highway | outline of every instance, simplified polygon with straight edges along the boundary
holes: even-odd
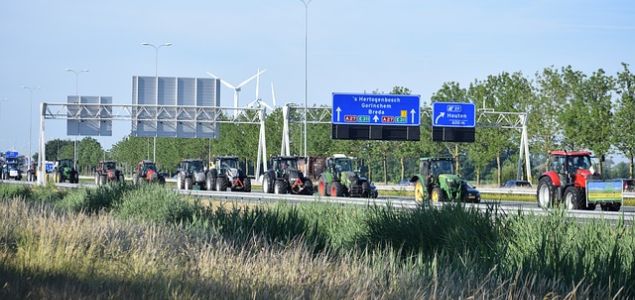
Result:
[[[368,206],[373,205],[389,205],[401,209],[415,209],[418,205],[412,198],[393,196],[381,196],[375,199],[337,197],[321,197],[316,194],[312,196],[284,194],[280,195],[263,193],[258,191],[253,191],[249,193],[241,192],[226,192],[195,190],[174,190],[178,193],[206,199],[232,202],[261,203],[272,203],[280,201],[291,203],[309,203],[313,202]],[[474,208],[484,211],[498,205],[498,212],[510,215],[520,212],[537,215],[546,215],[548,211],[537,206],[536,202],[510,201],[496,201],[483,199],[480,204],[465,203],[466,207]],[[570,216],[581,220],[604,219],[615,222],[623,216],[626,223],[632,224],[635,219],[635,207],[625,206],[618,212],[605,212],[600,210],[599,207],[594,211],[577,210],[565,212]],[[481,190],[481,193],[492,194],[505,194],[509,193],[520,194],[534,194],[535,191],[527,189],[497,189],[492,188]],[[76,188],[81,187],[92,188],[96,187],[94,183],[81,183],[77,184],[63,183],[57,183],[56,186],[63,188]],[[34,182],[6,180],[0,180],[1,183],[34,185]],[[435,206],[447,205],[449,203],[436,203]],[[632,193],[628,193],[624,196],[633,197]]]

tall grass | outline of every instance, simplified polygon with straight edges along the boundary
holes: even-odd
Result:
[[[169,190],[153,186],[140,187],[109,187],[92,191],[71,192],[62,199],[53,197],[51,203],[18,193],[11,194],[27,200],[0,200],[0,278],[6,278],[11,289],[0,290],[8,296],[43,295],[50,292],[61,297],[120,297],[128,294],[134,298],[208,298],[212,296],[274,298],[316,297],[321,298],[402,298],[425,297],[462,298],[468,297],[491,298],[577,297],[586,298],[635,297],[635,229],[622,223],[616,225],[601,221],[580,223],[566,217],[561,210],[545,217],[527,215],[501,216],[493,209],[484,213],[457,205],[413,210],[373,207],[367,208],[320,204],[217,208],[204,207]]]
[[[397,248],[351,250],[335,255],[326,252],[314,253],[302,240],[294,240],[287,244],[268,244],[257,238],[247,243],[237,243],[221,237],[207,239],[195,238],[172,226],[122,220],[106,213],[95,215],[61,213],[44,205],[29,204],[19,200],[0,201],[0,277],[3,285],[0,294],[3,298],[215,298],[394,298],[465,298],[470,297],[486,299],[555,297],[608,298],[617,294],[619,287],[597,286],[586,280],[574,281],[547,277],[520,269],[509,277],[497,276],[497,267],[485,272],[480,271],[480,259],[474,256],[464,255],[461,260],[452,255],[442,253],[429,257],[416,253],[406,260]],[[623,289],[618,296],[627,297]]]

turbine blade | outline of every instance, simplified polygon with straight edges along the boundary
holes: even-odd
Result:
[[[276,107],[276,98],[275,93],[274,84],[275,83],[271,82],[271,87],[272,97],[272,101],[273,107]]]
[[[256,74],[252,76],[246,80],[242,82],[238,85],[237,84],[236,88],[239,88],[248,83],[257,77],[267,71],[265,70],[261,70]]]

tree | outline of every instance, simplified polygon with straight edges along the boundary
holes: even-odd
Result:
[[[46,153],[45,160],[54,161],[61,159],[60,154],[62,147],[69,145],[73,146],[73,141],[68,140],[54,139],[47,142],[46,143]]]
[[[103,159],[103,150],[99,142],[95,139],[91,137],[85,137],[77,144],[78,150],[78,166],[81,168],[94,168],[101,159]]]
[[[616,91],[619,96],[615,113],[613,131],[613,135],[616,148],[628,158],[629,164],[629,173],[630,179],[634,177],[635,138],[635,74],[631,73],[628,64],[622,62],[623,70],[617,74],[616,87]]]

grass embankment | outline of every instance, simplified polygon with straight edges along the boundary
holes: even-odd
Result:
[[[536,298],[540,297],[621,298],[635,297],[635,229],[619,224],[615,226],[600,221],[580,224],[558,212],[546,217],[522,216],[499,216],[493,211],[483,213],[454,206],[406,211],[375,207],[365,208],[319,204],[297,205],[279,204],[266,207],[245,208],[205,207],[193,199],[183,199],[173,191],[155,186],[137,188],[121,186],[66,192],[37,188],[33,190],[18,186],[0,185],[0,249],[0,298],[215,298],[297,298],[304,297],[331,298]]]

